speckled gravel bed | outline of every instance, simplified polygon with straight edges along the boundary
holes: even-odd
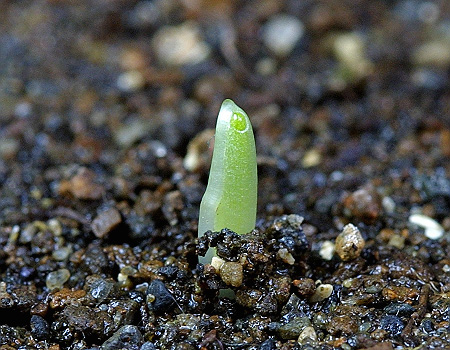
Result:
[[[319,1],[273,0],[255,1],[205,0],[77,1],[0,1],[0,349],[101,349],[172,350],[216,349],[287,350],[340,349],[345,350],[450,349],[450,3],[442,1],[403,0]],[[231,98],[247,111],[255,129],[259,177],[258,218],[255,230],[243,236],[226,229],[208,233],[197,241],[198,206],[206,186],[215,118],[224,98]],[[217,248],[218,257],[211,266],[198,264],[198,254],[204,254],[210,245]]]

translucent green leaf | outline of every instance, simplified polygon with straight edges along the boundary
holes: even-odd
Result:
[[[257,200],[257,171],[255,142],[251,123],[246,113],[232,101],[228,99],[223,102],[217,119],[214,148],[208,184],[200,206],[200,210],[198,230],[199,237],[209,230],[214,231],[219,231],[224,228],[228,228],[240,234],[246,233],[255,228]],[[210,263],[214,252],[211,248],[205,257],[200,257],[200,263]]]

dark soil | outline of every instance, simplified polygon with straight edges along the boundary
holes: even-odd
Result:
[[[88,1],[0,1],[0,349],[262,349],[450,349],[450,3],[446,1],[316,0],[212,1],[134,0]],[[254,126],[258,155],[259,188],[257,225],[253,232],[240,236],[226,229],[197,240],[198,207],[206,186],[210,153],[208,147],[220,103],[230,97],[248,113]],[[197,256],[211,244],[224,262],[219,273],[212,265],[199,265]]]

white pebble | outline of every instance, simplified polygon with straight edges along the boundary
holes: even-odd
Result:
[[[186,22],[178,26],[167,26],[162,28],[155,36],[153,42],[159,61],[168,65],[172,65],[176,66],[188,64],[195,64],[201,62],[207,58],[210,52],[210,49],[206,42],[202,41],[200,33],[201,33],[200,27],[196,24],[192,22]]]
[[[22,102],[17,104],[14,111],[15,115],[19,117],[20,118],[26,118],[31,115],[32,111],[32,106],[30,103],[26,102]]]
[[[127,147],[131,145],[138,140],[143,137],[148,133],[152,126],[151,124],[140,119],[137,118],[130,121],[129,123],[122,126],[114,131],[114,138],[116,143],[123,147]]]
[[[64,283],[66,283],[69,279],[71,274],[70,274],[69,270],[65,269],[59,269],[59,270],[51,272],[47,275],[46,280],[46,285],[49,290],[59,289],[63,287]]]
[[[335,244],[331,241],[328,240],[323,242],[319,252],[319,254],[322,258],[323,259],[329,261],[331,260],[334,254],[335,250]]]
[[[386,212],[389,213],[394,213],[396,206],[395,202],[394,201],[391,197],[385,196],[387,197],[383,197],[382,201],[382,205]]]
[[[426,237],[432,239],[438,239],[442,237],[444,233],[444,229],[438,222],[431,218],[425,215],[421,214],[414,214],[409,217],[409,222],[418,226],[424,228],[425,232],[424,232]]]
[[[255,66],[255,70],[260,74],[264,76],[268,76],[272,74],[276,73],[277,65],[276,67],[276,62],[273,58],[265,57],[267,58],[263,58],[256,62]]]
[[[450,63],[450,35],[449,38],[438,39],[429,41],[424,43],[416,48],[412,55],[412,62],[417,65],[422,66],[426,66],[447,67]]]
[[[215,268],[216,272],[219,272],[221,267],[225,262],[224,260],[216,256],[214,256],[211,261],[211,265]]]
[[[278,250],[278,255],[283,261],[284,262],[290,265],[294,265],[295,261],[295,260],[291,254],[286,248],[283,248]]]
[[[315,342],[313,343],[317,342],[317,335],[313,327],[311,326],[306,326],[300,334],[297,340],[298,343],[301,344],[306,344],[310,341]]]
[[[335,248],[336,252],[343,261],[347,261],[355,259],[361,254],[361,252],[365,245],[365,241],[362,236],[358,228],[350,223],[345,225],[342,231],[336,239],[335,244]]]
[[[333,285],[329,284],[320,284],[317,288],[314,294],[310,297],[309,301],[312,302],[316,302],[324,300],[330,296],[332,296],[331,295],[333,291]]]
[[[267,48],[277,55],[282,56],[288,56],[304,33],[304,26],[300,20],[294,16],[283,14],[279,15],[275,16],[264,25],[263,32],[263,41]]]
[[[141,73],[139,71],[131,70],[132,71],[125,72],[120,75],[119,76],[117,80],[117,87],[121,90],[125,92],[131,92],[140,90],[144,85],[145,84],[145,80]]]
[[[343,68],[349,72],[352,76],[354,78],[358,79],[363,77],[370,73],[372,65],[366,56],[365,51],[365,43],[363,37],[357,33],[350,32],[337,35],[334,40],[334,52],[337,59]]]

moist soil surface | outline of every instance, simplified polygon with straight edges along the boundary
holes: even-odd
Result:
[[[79,1],[0,1],[0,349],[306,349],[450,349],[450,4],[446,1],[331,1],[233,1],[229,0]],[[257,222],[253,231],[241,236],[227,229],[197,238],[198,208],[207,183],[215,120],[223,99],[231,98],[250,115],[256,137],[259,183]],[[218,256],[213,265],[197,264],[209,245],[216,247]]]

